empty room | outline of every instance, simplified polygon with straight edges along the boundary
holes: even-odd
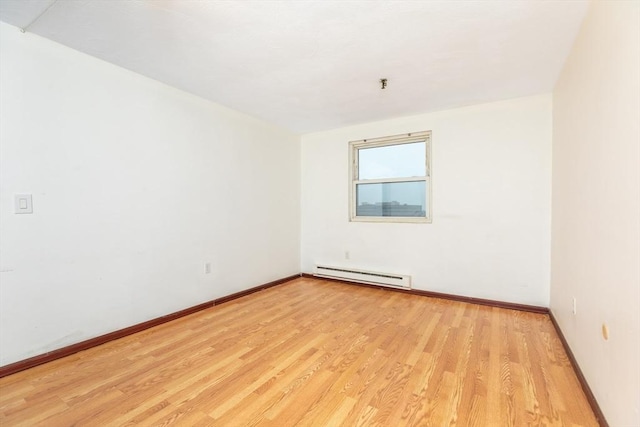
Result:
[[[0,0],[0,426],[478,426],[640,426],[640,0],[515,0],[511,1],[387,0]]]

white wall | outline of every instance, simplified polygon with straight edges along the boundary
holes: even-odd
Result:
[[[610,425],[615,426],[640,426],[640,350],[640,28],[640,2],[593,2],[553,94],[553,175],[551,309],[558,321]],[[610,328],[610,339],[606,342],[600,334],[603,322]],[[577,299],[577,315],[572,314],[572,297]]]
[[[412,274],[415,288],[468,296],[544,306],[549,303],[551,139],[551,95],[542,95],[440,112],[371,123],[302,136],[302,271],[311,273],[315,262]],[[432,129],[433,224],[350,223],[348,219],[348,192],[349,184],[348,141]],[[350,260],[345,260],[345,251],[350,251]]]
[[[299,136],[106,63],[0,23],[0,153],[1,157],[0,218],[1,233],[0,300],[0,366],[299,272]],[[34,215],[13,215],[13,194],[33,193]],[[211,260],[214,274],[205,275],[203,264]]]

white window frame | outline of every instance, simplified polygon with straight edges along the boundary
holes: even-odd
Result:
[[[350,141],[349,146],[350,177],[349,188],[350,188],[349,203],[350,221],[355,222],[420,223],[432,223],[431,157],[431,131],[423,131],[405,134],[369,139],[354,141]],[[428,206],[424,217],[356,216],[356,203],[357,185],[362,184],[387,183],[400,182],[409,182],[412,181],[425,181],[426,200],[428,201]],[[396,178],[376,179],[370,179],[358,180],[358,150],[363,149],[413,143],[424,142],[426,154],[425,157],[425,175]]]

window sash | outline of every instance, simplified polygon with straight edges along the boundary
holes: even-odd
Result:
[[[425,167],[425,174],[422,178],[430,176],[430,140],[431,131],[426,132],[412,133],[411,136],[400,135],[400,136],[370,139],[359,141],[352,141],[350,154],[351,158],[352,174],[352,180],[358,180],[359,174],[359,167],[358,163],[359,159],[358,152],[361,149],[374,148],[397,145],[424,142],[426,146]],[[412,178],[410,177],[402,177],[401,179]],[[391,179],[395,178],[387,178]]]
[[[428,176],[414,176],[412,177],[389,178],[379,179],[373,179],[357,180],[353,180],[354,184],[368,184],[385,183],[404,182],[423,181],[427,181]]]

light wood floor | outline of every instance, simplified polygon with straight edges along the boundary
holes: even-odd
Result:
[[[598,425],[548,316],[430,298],[339,283],[301,278],[54,362],[0,379],[0,426],[142,425],[229,426],[457,426]]]

